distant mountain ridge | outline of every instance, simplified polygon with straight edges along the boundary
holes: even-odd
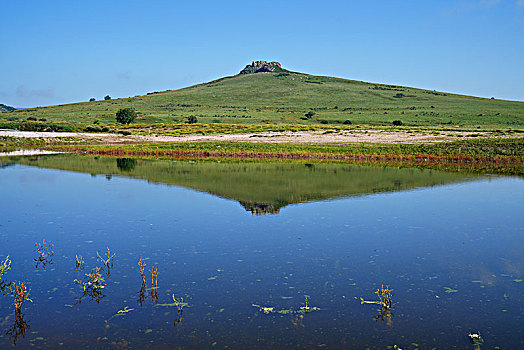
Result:
[[[4,104],[0,104],[0,112],[10,112],[16,110],[16,108]]]

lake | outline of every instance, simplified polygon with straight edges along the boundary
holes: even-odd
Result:
[[[271,348],[382,349],[425,349],[524,348],[524,180],[520,178],[407,168],[369,167],[339,163],[178,161],[60,155],[0,158],[0,262],[9,256],[11,268],[2,278],[3,282],[24,281],[31,290],[17,316],[11,296],[0,296],[0,348],[77,348],[206,348],[213,349]],[[98,268],[105,288],[90,289],[87,275]],[[391,290],[391,307],[384,308],[376,291]],[[482,341],[471,342],[469,334],[480,334]],[[158,271],[156,288],[151,273],[152,266]],[[143,282],[137,261],[145,263]],[[34,243],[41,244],[42,259]],[[77,264],[75,257],[81,255],[83,263]]]

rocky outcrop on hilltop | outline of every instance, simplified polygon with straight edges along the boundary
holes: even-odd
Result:
[[[246,65],[246,67],[238,74],[250,74],[264,72],[282,72],[286,70],[282,69],[281,64],[278,62],[257,61],[253,61],[252,64]]]

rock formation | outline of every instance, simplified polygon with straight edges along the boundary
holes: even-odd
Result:
[[[285,70],[281,68],[281,64],[278,62],[256,61],[253,61],[252,64],[246,66],[239,74],[250,74],[264,72],[281,72]]]

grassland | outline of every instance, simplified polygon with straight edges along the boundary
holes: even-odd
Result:
[[[280,160],[301,160],[354,163],[400,167],[406,166],[433,169],[515,175],[524,176],[524,138],[465,139],[458,141],[442,143],[424,144],[312,144],[235,142],[183,142],[165,143],[97,144],[76,138],[27,139],[0,137],[0,149],[34,148],[87,154],[160,159],[187,158],[204,159]]]
[[[399,86],[378,84],[290,72],[236,75],[174,91],[153,92],[144,96],[86,102],[0,113],[0,127],[22,130],[99,132],[133,134],[136,138],[107,141],[92,139],[38,139],[26,140],[3,138],[0,142],[5,147],[40,147],[57,150],[119,156],[266,159],[299,159],[362,162],[379,164],[457,169],[467,168],[476,171],[522,175],[524,155],[524,102],[507,101],[466,96]],[[262,140],[262,132],[304,132],[347,136],[367,134],[369,130],[397,133],[407,140],[414,139],[413,134],[435,136],[437,142],[432,144],[400,144],[386,145],[346,141],[335,144],[294,144],[292,140],[286,144]],[[160,142],[137,138],[147,135],[166,137],[185,135],[240,134],[251,134],[252,142],[176,142],[172,139]],[[134,108],[138,114],[136,121],[129,125],[115,124],[115,113],[122,108]],[[197,123],[188,123],[188,117],[196,117]]]
[[[524,102],[517,102],[473,97],[407,87],[369,83],[358,81],[288,72],[239,75],[228,77],[178,90],[157,92],[142,96],[19,110],[0,114],[0,126],[18,129],[100,131],[121,129],[120,125],[115,124],[115,113],[121,108],[134,108],[139,115],[131,129],[148,129],[159,133],[171,128],[192,132],[185,123],[190,116],[195,116],[200,124],[200,130],[205,125],[206,132],[241,132],[246,128],[265,126],[269,128],[298,128],[332,126],[347,127],[351,125],[391,126],[396,119],[406,126],[476,129],[524,129]],[[314,115],[306,117],[307,112]]]

